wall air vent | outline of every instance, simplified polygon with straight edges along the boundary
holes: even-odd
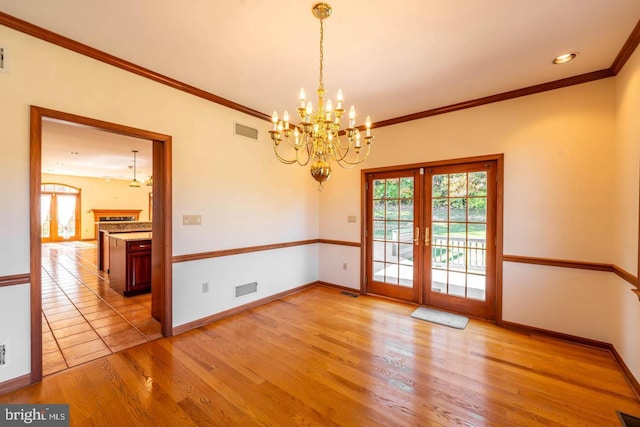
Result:
[[[240,285],[235,287],[235,298],[240,297],[249,294],[257,292],[257,282],[247,283],[249,284]]]
[[[234,123],[234,134],[255,140],[259,139],[258,138],[258,131],[257,129],[246,126],[239,123]]]

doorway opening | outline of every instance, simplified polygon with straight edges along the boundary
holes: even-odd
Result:
[[[151,297],[152,308],[160,322],[162,336],[172,336],[172,286],[171,263],[172,250],[171,235],[171,136],[63,112],[31,106],[30,114],[30,220],[31,320],[31,383],[38,382],[42,377],[42,211],[42,131],[43,121],[55,121],[147,140],[152,142],[153,171],[152,170],[154,200],[152,218],[152,231],[153,235],[151,261],[152,276]]]

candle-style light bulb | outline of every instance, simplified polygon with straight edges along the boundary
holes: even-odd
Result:
[[[284,124],[284,128],[287,129],[289,128],[289,115],[287,111],[285,109],[283,117]]]
[[[336,109],[342,109],[343,94],[341,90],[342,89],[338,89],[337,96],[337,104]]]
[[[300,108],[305,108],[305,98],[306,98],[304,89],[302,88],[301,88],[299,96],[300,102]]]
[[[329,99],[326,104],[325,110],[326,114],[326,119],[327,121],[331,121],[331,115],[333,108],[331,99]]]
[[[355,134],[355,146],[356,148],[360,148],[361,146],[361,138],[360,133],[358,129],[356,129]]]
[[[306,116],[307,116],[305,120],[306,122],[310,122],[310,117],[313,111],[312,105],[311,101],[308,101],[306,108]]]
[[[278,121],[277,128],[278,131],[282,131],[283,129],[283,125],[282,121]]]
[[[276,111],[275,110],[272,116],[273,130],[276,131],[277,131],[278,115]]]
[[[299,145],[299,131],[297,126],[296,125],[294,129],[295,145]]]
[[[352,105],[349,112],[349,128],[353,128],[355,125],[355,107]]]
[[[371,136],[371,121],[370,116],[367,116],[365,124],[366,128],[366,136]]]

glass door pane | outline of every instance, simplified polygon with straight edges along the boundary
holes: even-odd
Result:
[[[475,171],[471,172],[436,174],[432,174],[431,215],[432,242],[431,255],[431,291],[459,297],[484,301],[486,297],[487,209],[487,171]]]
[[[413,287],[413,266],[414,256],[413,252],[414,224],[413,211],[414,185],[413,178],[394,178],[390,179],[381,179],[373,181],[374,191],[374,234],[373,239],[374,279],[389,284],[408,287]]]
[[[50,241],[52,237],[51,228],[51,222],[52,218],[51,214],[52,194],[41,194],[41,237],[43,241]]]
[[[368,249],[368,291],[392,297],[415,301],[418,294],[416,263],[418,259],[416,251],[420,248],[417,233],[418,226],[418,208],[415,171],[375,174],[368,178],[367,202],[369,219],[367,243]]]
[[[63,240],[74,239],[76,238],[76,203],[77,197],[76,195],[56,194],[57,216],[57,236]]]

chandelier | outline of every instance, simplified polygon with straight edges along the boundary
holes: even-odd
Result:
[[[338,89],[335,108],[330,99],[324,101],[325,91],[323,83],[323,40],[324,36],[323,21],[331,15],[332,9],[328,3],[316,3],[312,9],[313,15],[320,20],[320,47],[319,86],[317,90],[318,100],[315,110],[311,101],[307,102],[304,89],[300,89],[300,105],[297,109],[300,121],[297,125],[291,124],[288,112],[284,111],[283,117],[280,121],[275,110],[272,117],[273,128],[270,132],[275,154],[279,161],[286,164],[297,163],[303,167],[311,162],[310,171],[313,178],[319,182],[319,190],[323,189],[323,183],[331,177],[331,162],[334,161],[343,168],[350,168],[362,162],[368,157],[373,139],[371,132],[371,119],[367,116],[363,136],[355,124],[355,107],[351,106],[348,117],[348,128],[342,129],[341,120],[344,114],[342,90]]]

